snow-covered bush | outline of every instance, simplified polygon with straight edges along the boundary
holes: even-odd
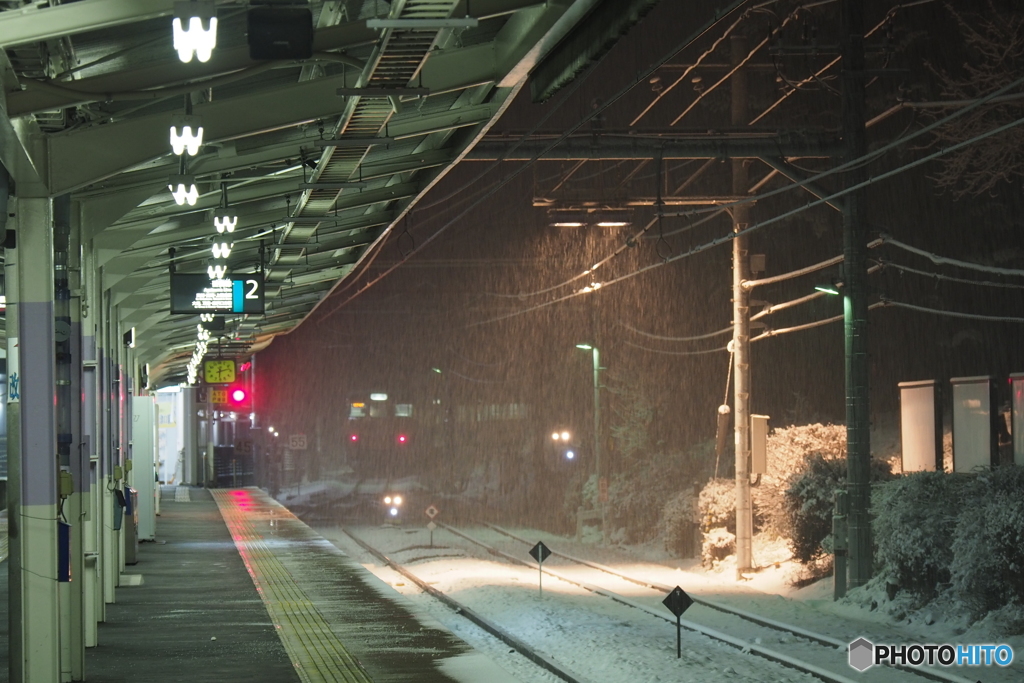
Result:
[[[715,528],[722,527],[735,532],[735,480],[723,478],[710,480],[699,493],[698,509],[702,529],[707,532]]]
[[[713,566],[714,562],[722,560],[735,552],[735,535],[723,527],[712,529],[704,534],[704,539],[702,549],[702,560],[705,566]]]
[[[978,475],[966,488],[952,546],[953,558],[950,568],[952,590],[976,617],[1010,603],[1024,605],[1024,467],[1002,467]]]
[[[873,534],[877,549],[875,558],[887,580],[923,599],[933,598],[940,583],[948,583],[953,556],[953,540],[965,485],[970,481],[970,477],[940,472],[915,472],[874,487],[872,493]]]
[[[831,533],[835,490],[844,488],[846,481],[847,463],[845,458],[832,458],[820,453],[815,453],[808,458],[805,471],[791,480],[791,484],[785,493],[785,506],[784,534],[788,537],[795,558],[804,563],[812,562],[823,553],[822,543]],[[871,460],[871,481],[882,481],[892,477],[888,462]]]
[[[695,550],[694,543],[694,535],[699,532],[699,523],[696,498],[690,490],[685,490],[671,498],[665,505],[662,512],[662,524],[664,532],[664,544],[665,550],[679,557],[690,557]]]

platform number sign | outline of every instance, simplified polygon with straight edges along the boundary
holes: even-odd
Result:
[[[681,587],[677,586],[666,596],[662,603],[676,616],[677,636],[677,659],[681,657],[681,615],[695,602]]]
[[[542,589],[543,563],[551,554],[550,550],[542,541],[538,541],[529,551],[529,553],[538,563],[539,576],[538,581],[539,594],[542,598],[543,593]]]

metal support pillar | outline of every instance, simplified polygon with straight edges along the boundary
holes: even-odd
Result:
[[[83,444],[83,380],[81,303],[82,291],[80,235],[80,225],[68,200],[68,252],[67,263],[69,335],[68,345],[70,374],[68,390],[69,458],[69,467],[74,483],[74,491],[65,504],[65,515],[71,526],[71,581],[68,585],[70,592],[70,635],[69,646],[71,679],[75,681],[85,680],[86,617],[85,611],[86,587],[85,556],[85,526],[91,488],[88,453]]]
[[[101,473],[101,496],[100,505],[102,514],[101,561],[103,600],[105,604],[115,603],[115,591],[118,572],[118,533],[114,528],[114,466],[116,462],[116,402],[115,397],[116,341],[112,339],[111,309],[109,292],[104,292],[100,281],[101,347],[99,352],[101,369],[100,382],[101,402],[101,435],[102,441],[100,453]]]
[[[867,226],[864,213],[865,207],[862,190],[847,194],[843,214],[844,236],[844,315],[848,478],[848,500],[849,588],[865,585],[872,575],[872,554],[870,509],[870,433],[867,319],[868,310],[867,271]],[[859,0],[842,0],[840,45],[842,61],[842,119],[847,161],[861,158],[866,152],[864,80],[864,30],[863,3]],[[855,166],[845,173],[845,186],[857,185],[866,178],[864,166]]]
[[[738,579],[752,567],[752,509],[749,473],[750,451],[750,436],[749,293],[742,285],[748,278],[748,238],[740,233],[749,225],[749,208],[746,204],[732,207],[733,230],[736,235],[733,240],[733,322],[734,410],[736,513],[736,570]],[[739,69],[733,76],[731,82],[732,109],[731,117],[733,125],[745,125],[749,119],[747,99],[747,76],[744,69]],[[732,159],[732,192],[738,196],[746,195],[749,188],[748,168],[746,159]],[[732,64],[737,65],[748,53],[744,37],[732,36],[730,40]]]
[[[81,421],[82,435],[81,443],[85,472],[83,479],[83,547],[85,564],[83,572],[85,647],[95,647],[98,643],[97,623],[105,619],[101,568],[102,514],[101,506],[102,492],[99,455],[102,441],[99,430],[100,410],[100,374],[97,351],[97,278],[94,268],[93,251],[85,247],[82,251],[81,274],[81,297],[80,304],[81,322],[82,394],[83,400]]]
[[[7,500],[9,545],[6,566],[8,573],[8,627],[9,639],[8,680],[15,683],[23,680],[22,661],[22,587],[20,526],[18,517],[21,499],[20,491],[21,451],[20,401],[21,379],[19,356],[19,331],[18,318],[20,289],[18,283],[18,249],[6,248],[4,262],[6,295],[7,403],[6,407],[8,474]]]
[[[20,621],[11,630],[20,629],[21,640],[16,650],[13,638],[11,644],[12,683],[57,683],[60,679],[60,612],[57,575],[58,561],[57,497],[58,463],[55,433],[54,298],[52,224],[51,201],[45,198],[19,198],[17,208],[18,225],[16,259],[18,263],[17,339],[20,439],[18,481],[11,486],[19,490],[20,501],[8,523],[16,529],[9,540],[19,556],[20,590],[11,602],[18,602]]]

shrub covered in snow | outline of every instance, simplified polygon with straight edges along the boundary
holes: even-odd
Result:
[[[832,458],[820,453],[814,453],[807,460],[805,471],[791,480],[791,484],[785,493],[785,511],[784,532],[789,539],[795,558],[804,563],[812,562],[824,552],[822,544],[831,533],[835,490],[845,488],[847,471],[846,458]],[[891,471],[888,462],[871,460],[871,481],[876,482],[891,478]]]
[[[721,527],[734,532],[735,528],[735,480],[721,478],[710,480],[699,493],[698,509],[702,529],[707,532],[712,529]]]
[[[880,566],[886,580],[924,599],[933,598],[940,583],[949,583],[953,552],[953,541],[958,515],[962,508],[964,489],[971,477],[940,472],[915,472],[874,487],[872,494],[873,533],[877,549],[875,560]]]
[[[698,530],[699,518],[696,496],[688,489],[672,497],[665,505],[662,511],[662,521],[664,545],[667,551],[678,557],[689,557],[694,551],[694,532]]]
[[[735,552],[735,535],[723,527],[712,529],[704,534],[702,554],[702,559],[705,566],[713,566],[715,561],[720,561],[724,559]]]
[[[976,617],[1010,603],[1024,606],[1024,467],[1002,467],[978,475],[966,487],[952,545],[951,588]]]

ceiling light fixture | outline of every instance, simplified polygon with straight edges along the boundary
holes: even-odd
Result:
[[[174,2],[174,17],[172,22],[173,46],[182,62],[187,63],[191,61],[194,54],[199,61],[204,63],[210,60],[212,52],[216,45],[216,37],[217,25],[216,8],[213,2]],[[208,29],[203,28],[204,19],[207,23]]]
[[[194,181],[194,176],[186,175],[170,176],[168,187],[172,194],[177,205],[181,206],[187,204],[192,207],[197,203],[198,197],[198,190]]]
[[[170,126],[170,143],[174,154],[180,156],[187,151],[189,156],[196,156],[202,144],[204,131],[200,117],[187,114],[173,117]]]
[[[207,271],[209,277],[212,281],[224,279],[227,273],[227,266],[222,264],[216,264],[214,265],[209,265]]]
[[[212,254],[215,259],[227,259],[231,252],[232,244],[225,242],[219,243],[215,242],[212,246]]]

